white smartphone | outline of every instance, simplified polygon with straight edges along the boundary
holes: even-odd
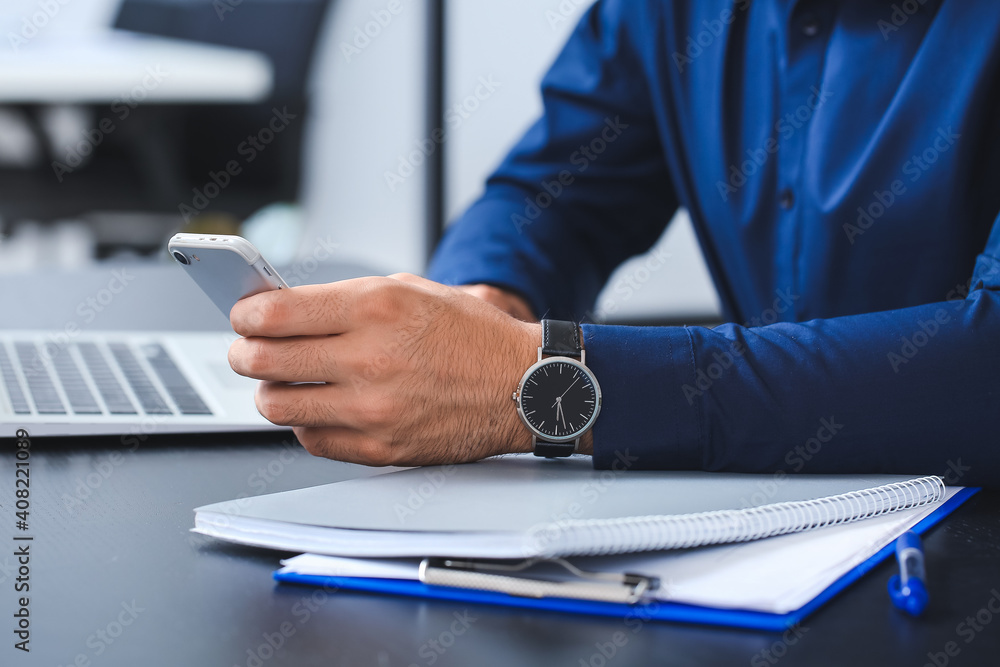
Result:
[[[178,233],[168,242],[168,250],[174,259],[183,266],[187,273],[211,299],[227,318],[236,302],[242,298],[268,290],[288,288],[287,284],[249,241],[239,236]]]

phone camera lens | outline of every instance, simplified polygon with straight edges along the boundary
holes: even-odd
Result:
[[[182,252],[178,251],[173,251],[173,257],[180,263],[186,265],[190,265],[190,260]]]

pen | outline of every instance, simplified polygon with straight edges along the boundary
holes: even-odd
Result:
[[[929,597],[925,582],[924,556],[919,535],[912,531],[908,531],[896,540],[896,554],[900,572],[891,578],[888,585],[890,597],[894,605],[899,609],[913,616],[919,616],[927,606]]]

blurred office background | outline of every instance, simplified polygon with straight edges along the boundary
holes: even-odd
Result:
[[[181,229],[242,234],[253,240],[273,263],[301,267],[312,261],[344,262],[373,273],[422,272],[440,220],[452,220],[480,194],[486,176],[541,110],[537,83],[591,0],[4,0],[0,12],[0,282],[4,273],[38,270],[69,270],[96,262],[166,262],[165,240]],[[680,212],[654,250],[654,262],[638,257],[621,267],[595,305],[595,317],[629,322],[708,321],[718,318],[718,302],[686,215]],[[434,128],[446,130],[443,146],[433,142]]]

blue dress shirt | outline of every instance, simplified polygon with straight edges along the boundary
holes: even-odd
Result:
[[[588,361],[603,389],[603,408],[594,430],[595,466],[741,471],[773,474],[869,472],[943,474],[951,484],[1000,483],[1000,222],[994,222],[1000,209],[1000,3],[915,0],[891,4],[866,0],[599,0],[585,15],[542,83],[544,113],[488,180],[485,194],[449,229],[428,274],[448,284],[491,283],[523,294],[539,316],[583,320],[614,267],[652,246],[679,205],[688,209],[730,324],[715,327],[626,327],[583,324]]]

